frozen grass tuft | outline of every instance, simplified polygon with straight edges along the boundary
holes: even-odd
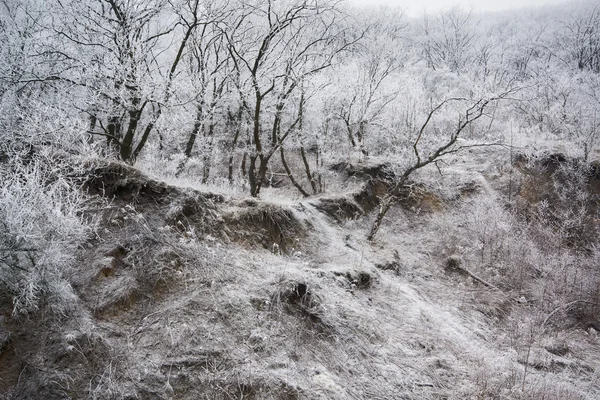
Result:
[[[0,269],[0,283],[2,290],[8,293],[13,302],[13,314],[18,315],[37,310],[46,302],[54,311],[65,313],[76,298],[66,278],[76,259],[76,250],[86,239],[91,229],[88,223],[82,215],[85,208],[85,196],[74,186],[72,181],[58,174],[46,165],[34,162],[28,165],[14,163],[3,170],[0,191]]]

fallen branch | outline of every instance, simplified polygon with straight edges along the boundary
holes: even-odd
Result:
[[[468,275],[476,281],[484,285],[485,286],[496,290],[502,292],[499,288],[485,280],[461,265],[461,261],[452,259],[449,259],[448,264],[448,268],[452,270],[453,269]]]
[[[430,383],[417,383],[419,382],[415,383],[415,386],[420,387],[434,387],[434,384]]]

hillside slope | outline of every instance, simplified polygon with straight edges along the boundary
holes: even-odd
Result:
[[[486,249],[470,239],[475,207],[485,216],[502,209],[509,178],[508,171],[491,170],[496,154],[479,152],[455,160],[442,177],[423,172],[412,196],[401,206],[392,210],[376,241],[370,243],[365,240],[377,202],[374,178],[339,168],[340,180],[353,181],[358,190],[341,195],[319,197],[285,203],[235,198],[172,185],[150,178],[123,164],[100,161],[88,164],[84,187],[90,195],[88,213],[98,218],[98,227],[79,254],[78,266],[69,279],[78,296],[69,314],[58,315],[42,310],[24,319],[12,319],[9,300],[4,298],[0,332],[0,391],[5,399],[450,399],[478,398],[593,399],[600,397],[600,344],[593,336],[595,328],[578,325],[554,327],[554,316],[537,306],[533,289],[508,285],[501,269],[489,272],[490,264],[474,265],[472,254],[486,258]],[[517,197],[527,181],[527,172],[510,171]]]

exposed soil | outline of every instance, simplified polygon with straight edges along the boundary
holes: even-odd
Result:
[[[69,279],[78,296],[69,315],[58,316],[42,311],[24,320],[12,320],[8,303],[0,323],[0,391],[5,399],[233,399],[392,399],[516,398],[521,381],[510,382],[516,376],[537,387],[557,387],[574,399],[592,399],[600,395],[598,345],[589,338],[588,327],[541,336],[526,347],[524,328],[506,329],[530,305],[520,292],[495,290],[455,271],[459,258],[449,260],[447,250],[439,250],[439,220],[458,202],[488,190],[480,181],[469,181],[447,197],[424,184],[415,184],[400,205],[391,211],[376,243],[364,240],[385,185],[385,167],[361,168],[345,164],[334,167],[360,180],[360,189],[353,193],[309,199],[285,205],[253,199],[234,199],[152,180],[127,165],[99,161],[89,165],[89,176],[81,178],[91,198],[89,214],[98,217],[97,233],[79,253],[80,265]],[[521,187],[523,201],[532,201],[525,182]],[[522,398],[537,398],[532,391]]]

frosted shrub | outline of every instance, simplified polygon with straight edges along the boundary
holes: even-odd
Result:
[[[446,237],[449,242],[444,245],[451,252],[459,252],[480,265],[487,265],[503,258],[503,254],[508,246],[515,229],[513,218],[495,199],[488,195],[483,195],[466,200],[455,213],[446,216],[444,220],[439,222],[440,228],[445,227]]]
[[[436,229],[441,232],[440,237],[444,237],[441,250],[445,256],[456,253],[460,254],[465,260],[468,267],[494,284],[507,289],[524,289],[527,285],[528,279],[538,274],[540,265],[544,263],[544,258],[540,253],[536,244],[529,232],[527,224],[520,220],[508,210],[503,207],[500,201],[488,195],[484,194],[465,201],[456,212],[450,214],[436,223]]]
[[[75,296],[65,277],[75,261],[75,253],[78,246],[85,240],[89,228],[82,218],[81,213],[84,202],[83,196],[64,178],[53,176],[38,163],[29,166],[13,165],[0,171],[1,182],[0,191],[0,293],[10,296],[13,302],[13,313],[16,315],[34,311],[45,303],[58,312],[65,312],[68,305],[74,300]]]

